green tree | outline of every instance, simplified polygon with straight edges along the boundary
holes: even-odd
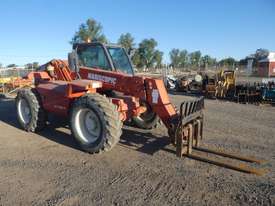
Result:
[[[160,68],[162,65],[163,52],[162,52],[158,50],[156,50],[154,59],[157,67]]]
[[[32,63],[28,63],[25,65],[25,69],[32,69]]]
[[[194,67],[199,67],[201,62],[201,52],[199,51],[195,51],[189,54],[190,61],[190,64]]]
[[[37,62],[33,62],[32,65],[34,69],[37,69],[39,67],[39,63]]]
[[[132,57],[131,57],[133,65],[136,65],[134,66],[141,68],[139,67],[143,67],[142,66],[140,59],[140,56],[138,50],[136,50]]]
[[[180,67],[185,67],[188,63],[188,51],[186,50],[172,49],[169,54],[171,63],[175,68]]]
[[[242,59],[238,62],[239,66],[246,66],[248,62],[247,59],[249,58],[246,58]]]
[[[3,65],[1,64],[3,63],[0,63],[0,67],[1,69]]]
[[[75,34],[70,43],[72,44],[77,43],[85,42],[90,41],[98,41],[106,44],[107,40],[105,36],[102,32],[102,25],[95,20],[91,18],[87,20],[86,23],[82,23],[79,27],[78,31]]]
[[[172,49],[169,53],[170,59],[172,66],[176,68],[180,66],[180,50],[178,49],[174,49],[176,48]]]
[[[127,34],[121,34],[121,36],[119,38],[117,43],[124,47],[126,50],[129,55],[130,53],[130,52],[134,47],[135,46],[134,39],[131,35],[130,33],[125,33]]]
[[[37,62],[32,62],[34,63],[29,63],[25,65],[25,68],[28,69],[37,69],[39,67],[39,63]]]
[[[230,57],[223,59],[219,61],[219,64],[222,66],[228,67],[232,67],[237,64],[237,62],[233,57]]]
[[[179,55],[180,59],[180,65],[179,66],[183,68],[187,66],[188,64],[188,51],[187,50],[183,50],[179,52],[181,53]]]
[[[206,55],[205,55],[201,57],[201,62],[203,67],[206,68],[209,66],[214,66],[216,63],[216,59],[211,57],[212,56]]]
[[[17,65],[15,64],[10,64],[6,66],[10,68],[13,67],[17,67]]]
[[[156,49],[157,45],[157,42],[152,38],[150,39],[144,39],[139,45],[138,51],[139,55],[140,62],[139,63],[140,66],[145,66],[148,70],[148,68],[153,66],[153,65],[156,61],[156,55],[158,55],[158,53]]]
[[[211,57],[209,64],[211,66],[216,66],[217,62],[217,60],[218,59],[214,58]]]
[[[259,61],[267,57],[269,53],[270,52],[266,49],[260,48],[261,49],[257,49],[254,55],[257,62],[258,61]]]
[[[268,50],[263,48],[260,48],[256,50],[255,53],[250,56],[250,57],[254,58],[253,65],[253,66],[257,66],[258,62],[263,59],[267,58],[267,57],[269,53],[269,52]]]

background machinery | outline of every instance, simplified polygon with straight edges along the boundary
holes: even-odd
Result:
[[[261,85],[261,92],[262,100],[266,102],[268,102],[274,105],[275,105],[275,83],[274,81],[270,81],[265,84]]]
[[[217,80],[216,78],[217,83],[216,96],[218,98],[226,98],[231,99],[234,97],[236,80],[235,75],[235,71],[231,70],[221,70],[216,76]]]
[[[29,74],[29,78],[33,80],[34,86],[30,88],[20,90],[16,98],[16,104],[19,123],[26,131],[34,132],[43,129],[46,125],[48,113],[52,113],[69,119],[72,134],[83,150],[92,153],[108,151],[118,143],[122,132],[122,123],[130,120],[137,126],[144,129],[151,129],[161,120],[167,129],[170,140],[176,147],[176,153],[179,157],[183,155],[233,169],[249,173],[262,174],[259,170],[246,167],[241,167],[222,162],[207,159],[203,156],[192,154],[193,149],[210,152],[220,155],[251,162],[260,162],[257,160],[238,156],[222,152],[205,149],[199,147],[203,134],[203,115],[204,101],[203,97],[181,103],[179,113],[172,104],[162,80],[147,77],[135,76],[131,62],[124,49],[115,45],[108,45],[94,42],[92,43],[81,43],[73,45],[73,50],[68,56],[68,61],[60,60],[53,60],[42,66],[40,71]]]
[[[181,77],[177,80],[176,85],[176,91],[188,92],[197,93],[201,93],[203,87],[202,80],[202,76],[201,74],[197,74],[195,75],[189,75]]]
[[[205,97],[208,98],[214,98],[216,97],[217,85],[216,76],[212,77],[210,77],[206,74],[203,79],[203,92]]]

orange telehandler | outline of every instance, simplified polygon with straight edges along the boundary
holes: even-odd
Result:
[[[175,108],[170,101],[169,97],[162,80],[146,77],[142,77],[134,75],[132,64],[126,52],[122,47],[115,45],[108,45],[97,42],[91,43],[79,43],[73,45],[73,50],[68,56],[68,61],[60,60],[53,60],[44,65],[41,71],[34,72],[28,76],[34,80],[34,86],[29,89],[23,89],[19,91],[16,100],[16,104],[19,123],[27,131],[34,132],[43,129],[46,124],[48,113],[52,113],[69,118],[72,133],[82,149],[90,153],[97,153],[110,150],[119,142],[122,131],[122,122],[130,120],[137,126],[144,129],[149,129],[155,126],[160,119],[167,128],[171,141],[176,147],[176,152],[179,157],[184,155],[201,160],[205,158],[192,154],[192,149],[200,149],[199,144],[203,134],[203,116],[204,100],[202,97],[191,101],[186,101],[181,104],[179,113]],[[258,170],[244,167],[240,167],[207,159],[208,162],[212,161],[212,163],[249,173],[260,174]],[[234,158],[255,162],[257,160],[231,155]],[[217,154],[225,156],[230,154],[216,151]]]

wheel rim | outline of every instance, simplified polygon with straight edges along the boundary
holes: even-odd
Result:
[[[81,142],[86,144],[90,144],[95,142],[99,138],[101,134],[102,126],[99,118],[97,114],[96,116],[96,113],[89,109],[85,108],[86,109],[81,109],[77,111],[75,118],[76,118],[75,124],[76,132],[77,132]]]
[[[136,117],[141,121],[148,122],[152,121],[155,117],[155,113],[154,113],[151,111],[149,111],[151,112],[147,111],[145,112],[141,114],[139,114],[141,115]]]
[[[18,101],[18,112],[20,120],[25,124],[26,124],[30,123],[31,119],[31,112],[28,102],[24,99],[23,98]]]
[[[146,106],[146,110],[143,114],[142,112],[139,116],[136,117],[141,121],[148,122],[150,122],[155,118],[155,114],[152,110],[150,106],[145,103],[141,103],[142,106]]]

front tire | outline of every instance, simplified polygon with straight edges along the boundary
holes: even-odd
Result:
[[[110,102],[108,98],[97,93],[93,94],[88,94],[82,97],[75,101],[72,107],[70,116],[70,120],[71,130],[74,137],[84,151],[91,153],[98,153],[102,151],[104,152],[110,150],[119,142],[122,131],[122,122],[114,104]]]
[[[158,116],[152,109],[149,104],[145,102],[141,102],[141,105],[146,107],[147,108],[146,112],[143,113],[138,116],[134,116],[132,119],[133,122],[135,126],[142,129],[149,130],[155,128],[159,125],[160,121],[159,117]]]
[[[41,102],[40,97],[36,90],[34,89],[21,89],[17,94],[16,100],[15,100],[17,112],[17,118],[22,128],[27,131],[34,132],[42,130],[45,127],[46,123],[46,115]]]

